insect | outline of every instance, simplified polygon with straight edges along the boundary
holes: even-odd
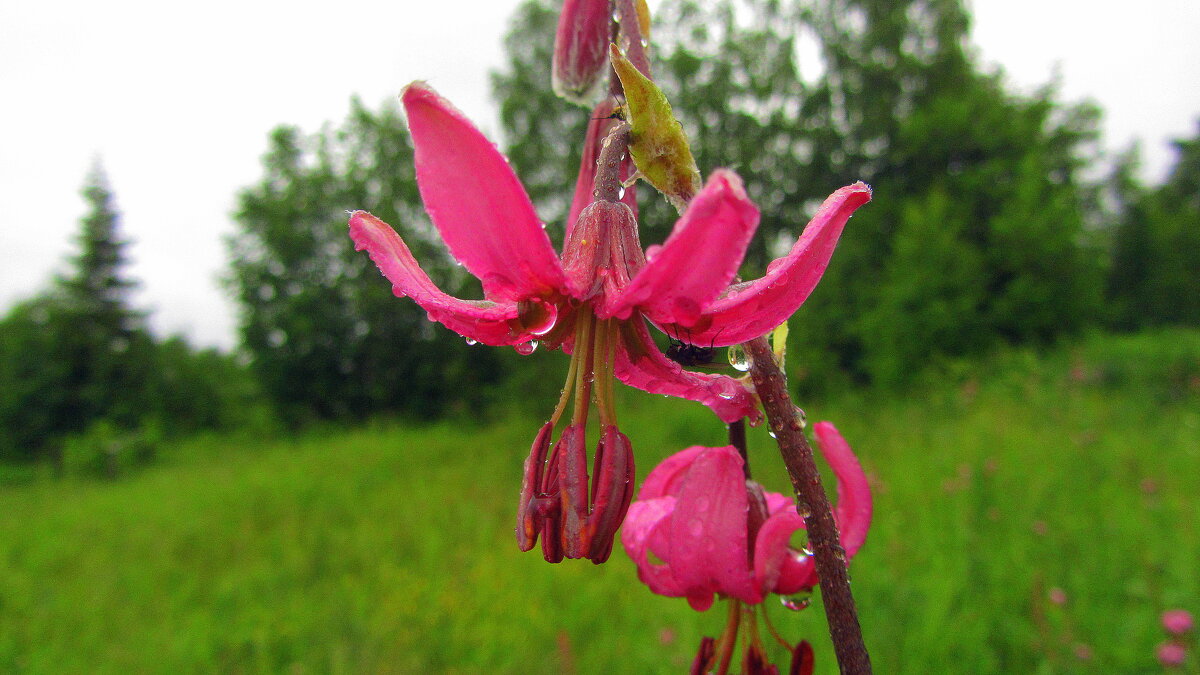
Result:
[[[717,365],[715,359],[716,349],[713,345],[717,336],[714,335],[713,340],[708,347],[688,343],[678,337],[673,337],[668,334],[669,344],[665,352],[667,358],[685,367],[701,367]]]

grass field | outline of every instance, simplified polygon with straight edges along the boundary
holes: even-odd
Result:
[[[521,462],[541,418],[511,419],[484,426],[445,424],[422,427],[383,424],[349,431],[323,430],[293,440],[199,437],[169,449],[155,466],[112,482],[67,477],[0,486],[0,672],[57,673],[193,672],[380,673],[683,673],[702,635],[718,633],[724,618],[720,607],[698,615],[683,600],[655,597],[641,585],[623,551],[602,567],[576,561],[550,567],[535,553],[519,554],[512,533]],[[1160,610],[1177,606],[1200,612],[1200,333],[1167,333],[1133,338],[1094,338],[1041,359],[1019,352],[912,391],[803,402],[811,420],[833,420],[858,453],[876,486],[876,521],[851,572],[867,639],[878,673],[1155,673]],[[629,392],[623,395],[622,426],[634,443],[641,478],[660,458],[689,444],[720,444],[724,430],[703,408]],[[836,673],[819,606],[795,614],[772,602],[774,623],[791,639],[807,636],[818,649],[818,673]],[[764,432],[751,438],[755,474],[771,488],[787,483]]]

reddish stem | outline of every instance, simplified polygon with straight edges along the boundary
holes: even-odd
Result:
[[[796,494],[798,512],[805,520],[810,548],[813,552],[831,637],[841,672],[852,675],[867,675],[871,673],[870,659],[864,643],[855,605],[850,589],[846,555],[842,547],[830,505],[815,464],[812,449],[795,414],[795,408],[787,391],[785,376],[777,364],[765,337],[759,337],[745,344],[751,360],[751,376],[786,465]]]

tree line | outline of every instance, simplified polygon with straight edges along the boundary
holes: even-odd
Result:
[[[653,68],[686,130],[702,172],[723,165],[737,170],[763,215],[742,276],[755,276],[796,237],[817,203],[837,187],[861,179],[873,185],[876,199],[851,220],[823,282],[792,322],[793,383],[808,391],[845,384],[900,387],[924,370],[980,356],[1001,345],[1048,344],[1093,328],[1130,331],[1161,324],[1200,326],[1200,134],[1177,143],[1176,163],[1161,186],[1137,181],[1135,152],[1108,163],[1100,150],[1100,109],[1089,103],[1063,102],[1052,83],[1033,93],[1017,93],[998,72],[983,67],[969,41],[970,17],[961,0],[720,0],[667,0],[657,11]],[[345,211],[363,207],[400,228],[415,255],[443,288],[462,297],[481,297],[474,281],[450,260],[421,207],[404,120],[393,103],[374,110],[356,100],[344,123],[312,133],[284,125],[271,133],[260,180],[240,191],[226,286],[241,308],[237,356],[192,350],[181,339],[155,340],[130,303],[109,189],[94,175],[84,193],[93,209],[81,224],[80,254],[53,289],[13,308],[0,324],[0,424],[3,458],[30,456],[102,421],[113,428],[179,431],[244,425],[247,411],[262,410],[285,425],[395,413],[423,419],[452,413],[479,416],[508,394],[548,386],[513,353],[471,346],[427,318],[414,303],[397,300],[366,256],[354,251],[346,234]],[[556,241],[561,239],[589,110],[559,100],[549,89],[556,2],[529,0],[514,15],[506,41],[506,63],[492,77],[507,153]],[[672,208],[649,190],[640,190],[643,243],[661,242],[675,221]]]

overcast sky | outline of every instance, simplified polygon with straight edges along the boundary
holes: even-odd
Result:
[[[235,190],[256,181],[269,129],[284,122],[312,131],[325,122],[340,123],[354,93],[374,108],[415,78],[427,80],[492,135],[498,127],[488,95],[487,71],[501,63],[501,33],[518,0],[443,0],[439,2],[343,0],[317,12],[312,3],[254,0],[211,0],[203,4],[143,0],[0,2],[0,309],[43,288],[73,250],[71,242],[85,207],[78,191],[95,156],[101,158],[115,193],[125,235],[132,240],[133,275],[142,283],[138,304],[153,311],[152,323],[159,333],[184,332],[198,345],[233,345],[235,311],[216,283],[226,263],[222,237],[230,232]],[[1200,6],[1196,0],[1146,0],[1137,5],[1111,0],[974,0],[975,38],[985,62],[1002,65],[1015,85],[1031,90],[1058,72],[1066,100],[1092,97],[1105,108],[1106,147],[1117,150],[1140,138],[1147,179],[1160,179],[1170,161],[1168,139],[1194,135],[1200,108]]]

